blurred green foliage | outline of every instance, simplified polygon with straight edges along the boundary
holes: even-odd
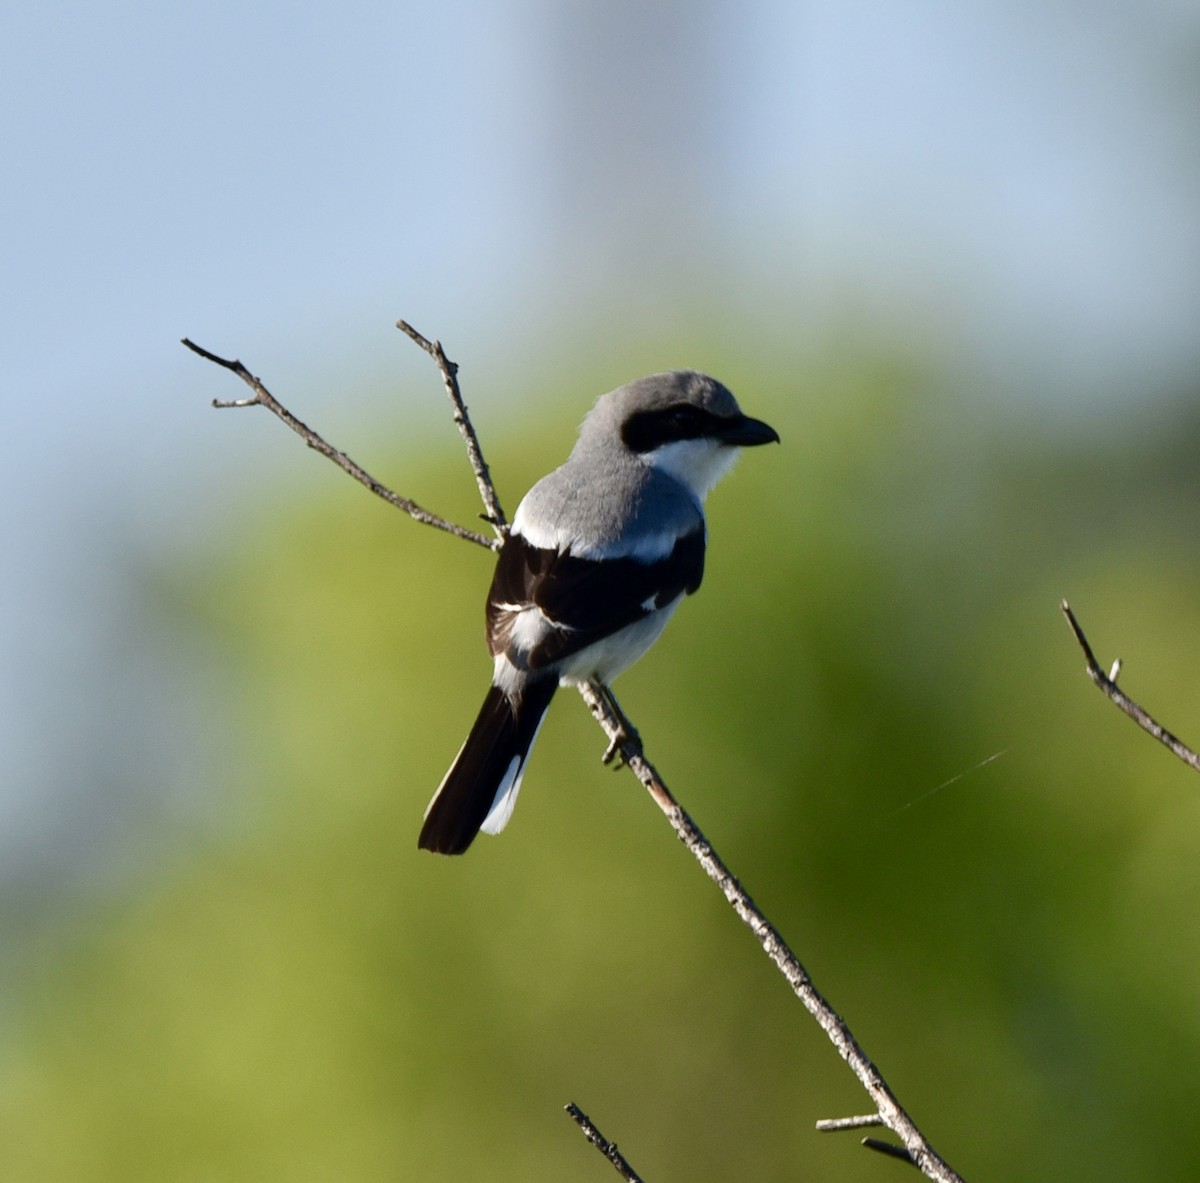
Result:
[[[236,548],[153,579],[182,636],[220,656],[224,732],[212,738],[214,822],[173,834],[168,867],[97,904],[73,940],[27,980],[0,1068],[0,1176],[17,1181],[611,1179],[560,1109],[577,1100],[649,1180],[880,1179],[895,1169],[812,1123],[865,1108],[856,1083],[630,777],[601,768],[602,737],[571,694],[555,702],[509,831],[450,861],[415,850],[421,812],[468,727],[489,674],[481,637],[489,555],[413,524],[344,481],[322,480],[309,498],[261,508]],[[1068,594],[1104,661],[1120,647],[1128,690],[1188,739],[1200,697],[1194,409],[1036,423],[943,389],[919,364],[887,357],[823,365],[778,356],[723,373],[749,410],[777,424],[784,446],[752,454],[712,496],[707,580],[653,653],[616,688],[668,782],[795,949],[937,1147],[968,1179],[1191,1180],[1200,1173],[1191,1091],[1200,1063],[1200,782],[1092,690],[1057,605]],[[564,457],[591,389],[583,376],[577,396],[539,403],[544,429],[481,430],[510,513],[527,482]],[[399,457],[400,489],[465,521],[475,510],[467,467],[450,442],[433,457]]]

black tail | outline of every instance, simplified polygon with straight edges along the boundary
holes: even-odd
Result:
[[[550,676],[529,681],[514,700],[494,685],[490,688],[467,739],[427,809],[417,846],[443,855],[465,853],[499,798],[506,795],[509,813],[519,788],[525,762],[543,717],[557,687],[557,678]],[[507,812],[489,830],[498,831],[507,822]]]

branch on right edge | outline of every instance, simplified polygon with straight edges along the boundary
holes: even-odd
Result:
[[[1121,691],[1116,683],[1121,664],[1119,660],[1114,663],[1111,673],[1106,674],[1100,666],[1078,621],[1065,598],[1060,607],[1085,657],[1086,671],[1093,682],[1116,706],[1131,718],[1144,730],[1162,743],[1178,758],[1200,773],[1200,755],[1159,724],[1147,711]]]

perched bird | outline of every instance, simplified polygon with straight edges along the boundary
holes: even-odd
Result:
[[[703,498],[732,465],[741,448],[779,441],[774,428],[743,414],[730,390],[712,378],[694,371],[674,371],[638,379],[601,397],[581,425],[578,440],[566,463],[536,483],[521,502],[501,548],[486,605],[486,638],[494,663],[492,683],[468,737],[426,810],[418,847],[445,854],[464,853],[478,832],[497,834],[510,820],[530,750],[557,687],[595,680],[606,686],[653,645],[685,594],[695,593],[702,580],[706,540]]]

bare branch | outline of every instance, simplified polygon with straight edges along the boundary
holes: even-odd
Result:
[[[580,687],[582,697],[610,740],[610,750],[615,750],[655,801],[679,837],[752,933],[867,1091],[884,1125],[899,1137],[911,1159],[928,1178],[945,1183],[961,1183],[960,1176],[939,1157],[895,1097],[879,1071],[864,1052],[841,1017],[817,990],[806,970],[772,924],[758,908],[666,786],[656,769],[645,757],[635,730],[624,716],[610,690],[593,682]]]
[[[419,522],[493,550],[498,549],[499,542],[450,521],[425,509],[415,502],[396,493],[370,475],[345,453],[333,447],[274,398],[260,380],[249,372],[240,361],[222,358],[184,338],[182,343],[198,355],[233,372],[247,384],[254,393],[250,398],[227,401],[213,399],[213,406],[219,408],[263,406],[274,414],[306,442],[308,446],[329,459],[379,497]]]
[[[579,1126],[588,1141],[598,1149],[610,1161],[621,1176],[628,1183],[644,1183],[618,1150],[616,1144],[607,1141],[596,1127],[577,1105],[572,1102],[565,1107],[566,1111]]]
[[[1140,727],[1162,743],[1177,757],[1196,771],[1200,771],[1200,755],[1159,724],[1150,714],[1118,688],[1116,680],[1122,665],[1119,659],[1113,664],[1111,675],[1105,673],[1099,664],[1077,619],[1067,601],[1063,600],[1060,606],[1073,633],[1085,656],[1086,670],[1093,683],[1121,710],[1136,722]]]
[[[485,510],[484,518],[493,525],[498,539],[502,542],[507,532],[507,523],[496,493],[489,469],[483,457],[481,446],[468,414],[457,379],[458,365],[447,358],[440,341],[430,341],[402,319],[395,325],[431,356],[437,364],[453,409],[453,419],[463,437]]]

